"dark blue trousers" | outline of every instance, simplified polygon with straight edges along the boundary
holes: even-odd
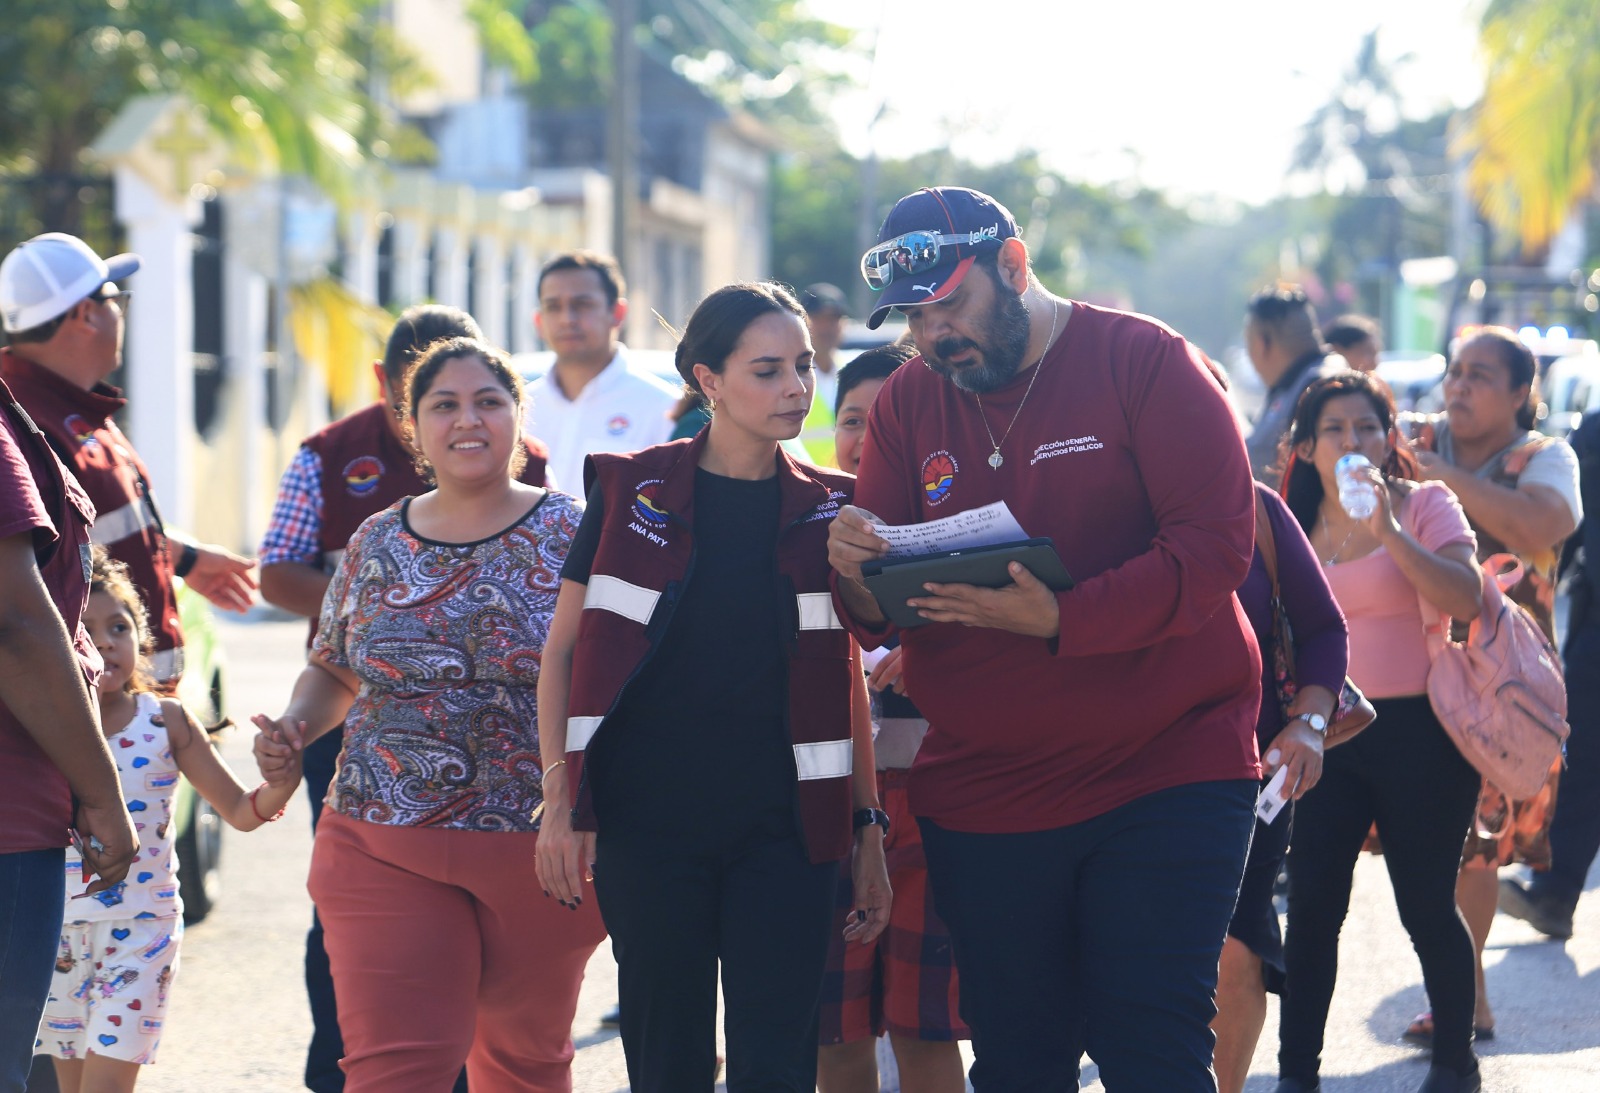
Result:
[[[1567,767],[1562,773],[1556,810],[1550,832],[1552,864],[1548,872],[1536,874],[1531,884],[1535,895],[1569,907],[1575,904],[1585,885],[1588,872],[1600,848],[1600,618],[1591,618],[1569,636],[1564,654],[1571,732],[1567,744]]]
[[[65,863],[63,848],[0,854],[0,1093],[20,1093],[25,1087],[31,1067],[39,1023],[48,995],[62,924],[65,890],[63,878]]]
[[[976,1060],[969,1076],[977,1093],[1076,1091],[1084,1051],[1098,1063],[1102,1081],[1110,1093],[1214,1093],[1212,1022],[1219,955],[1236,900],[1253,827],[1256,780],[1196,783],[1157,791],[1090,820],[1054,830],[1011,834],[966,834],[920,820],[936,909],[950,929],[961,982],[960,1011],[972,1031]]]
[[[313,1026],[312,1038],[308,1049],[304,1078],[306,1088],[317,1093],[342,1093],[346,1079],[338,1063],[343,1054],[343,1044],[337,1021],[337,1008],[322,926],[314,909],[312,925],[307,935],[304,973]],[[307,746],[304,757],[304,782],[309,799],[312,803],[311,820],[314,834],[322,809],[322,803],[336,771],[336,761],[342,746],[343,729],[336,729]]]

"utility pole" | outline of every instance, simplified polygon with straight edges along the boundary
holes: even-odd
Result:
[[[857,212],[856,240],[858,253],[863,253],[874,245],[878,228],[877,213],[879,182],[879,160],[875,136],[876,127],[888,111],[887,99],[880,98],[879,104],[868,124],[866,133],[868,148],[863,172],[860,199]],[[851,294],[855,315],[863,317],[869,315],[872,309],[874,294],[860,276],[852,276],[853,290]],[[872,57],[866,87],[871,88],[875,80],[883,28],[883,13],[880,7],[879,20],[873,31]]]
[[[613,78],[607,116],[607,155],[612,188],[612,251],[627,278],[637,276],[634,260],[638,231],[638,198],[639,184],[638,161],[640,81],[639,55],[635,35],[639,12],[639,0],[610,0],[612,24],[612,58]]]
[[[887,110],[886,103],[879,106],[867,128],[868,148],[867,157],[863,166],[860,201],[858,206],[856,235],[857,251],[863,254],[875,244],[878,227],[877,212],[879,185],[879,159],[875,139],[875,129]],[[861,276],[857,275],[850,278],[854,288],[851,296],[854,307],[853,314],[864,317],[871,313],[874,294]]]

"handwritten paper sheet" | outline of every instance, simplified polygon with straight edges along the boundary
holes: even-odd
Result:
[[[1014,542],[1028,538],[1006,503],[1002,501],[925,523],[895,526],[874,524],[873,531],[891,544],[888,557],[895,558]]]

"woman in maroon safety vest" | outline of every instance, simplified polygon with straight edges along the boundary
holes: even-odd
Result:
[[[588,507],[569,554],[545,650],[538,696],[546,805],[537,853],[539,877],[550,896],[576,909],[591,876],[619,964],[621,1027],[631,1086],[638,1093],[713,1088],[716,1070],[715,1015],[718,961],[727,1016],[728,1089],[815,1090],[817,1010],[839,859],[855,850],[856,913],[846,936],[870,941],[887,923],[889,902],[865,688],[856,648],[834,613],[826,551],[827,525],[852,494],[852,477],[796,462],[778,446],[799,433],[813,396],[812,349],[800,305],[785,288],[770,284],[735,284],[714,292],[694,311],[677,350],[677,370],[714,410],[711,423],[696,436],[625,455],[592,455],[586,468]]]

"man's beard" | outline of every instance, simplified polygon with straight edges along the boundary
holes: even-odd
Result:
[[[931,368],[964,390],[977,394],[989,393],[1007,384],[1022,367],[1030,333],[1029,312],[1020,294],[1014,294],[997,286],[997,301],[991,313],[982,323],[977,341],[955,336],[941,338],[929,349],[923,351],[924,359]],[[948,363],[950,358],[969,349],[976,349],[982,361],[958,366]]]

